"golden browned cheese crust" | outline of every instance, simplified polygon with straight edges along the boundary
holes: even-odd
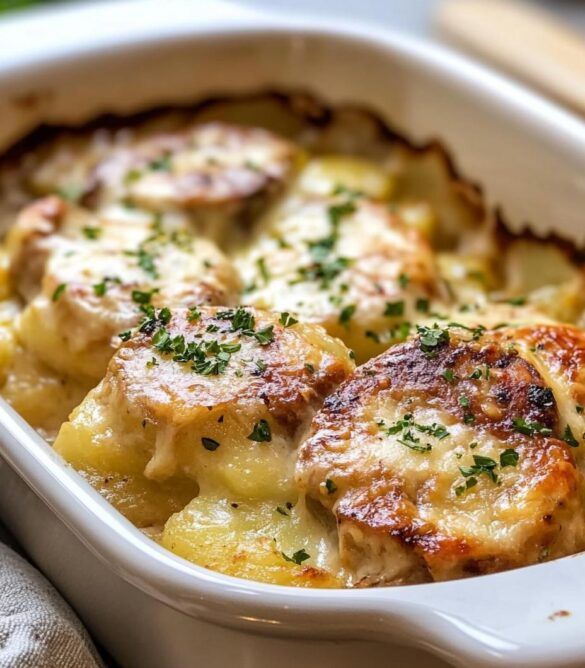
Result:
[[[97,164],[90,178],[90,189],[96,192],[99,199],[106,201],[125,198],[140,206],[159,211],[171,208],[199,210],[225,208],[237,214],[256,196],[268,197],[280,191],[294,167],[298,150],[290,143],[265,130],[217,123],[197,124],[179,132],[158,134],[132,143],[127,147],[114,150],[111,155]]]
[[[9,278],[16,292],[23,298],[27,300],[32,299],[38,290],[43,276],[47,260],[55,247],[56,235],[66,214],[67,206],[63,200],[55,196],[51,196],[38,200],[25,208],[9,231],[7,237],[7,250],[9,257]]]
[[[344,195],[321,197],[293,196],[262,225],[250,245],[237,260],[248,289],[242,300],[258,308],[290,311],[303,320],[323,325],[331,335],[339,337],[354,351],[360,363],[406,337],[412,322],[421,318],[421,303],[428,312],[430,302],[448,301],[429,243],[419,231],[408,226],[382,203]]]
[[[80,375],[99,380],[111,355],[120,342],[117,334],[137,325],[147,304],[158,305],[235,304],[240,287],[240,280],[235,268],[214,244],[206,239],[195,238],[189,229],[152,214],[113,212],[101,215],[86,212],[53,196],[36,202],[23,211],[9,237],[10,274],[15,278],[15,287],[29,303],[18,322],[17,333],[23,344],[49,366],[66,375]]]
[[[278,315],[243,309],[204,307],[197,309],[158,309],[136,329],[111,359],[104,379],[91,391],[62,427],[54,448],[94,481],[102,493],[143,527],[154,519],[165,522],[172,506],[174,511],[196,496],[194,507],[208,507],[212,498],[231,499],[236,506],[227,506],[230,516],[244,500],[256,505],[251,510],[248,542],[252,541],[255,522],[267,532],[266,519],[288,517],[296,498],[293,476],[296,447],[324,398],[353,371],[354,365],[345,347],[316,326],[282,321]],[[168,503],[162,505],[158,516],[152,511],[165,491],[157,483],[168,485]],[[144,498],[144,513],[131,498],[136,492]],[[284,516],[275,512],[275,505],[288,503]],[[198,486],[186,500],[189,489],[186,480]],[[205,540],[205,534],[194,533],[193,541]],[[241,511],[233,516],[236,524],[243,520]],[[286,563],[277,549],[276,564]],[[268,540],[269,554],[275,552]]]
[[[570,245],[497,231],[477,192],[456,177],[440,149],[412,150],[368,114],[354,110],[309,110],[300,98],[286,113],[282,101],[267,108],[258,99],[206,103],[200,107],[95,123],[86,129],[62,129],[52,140],[14,151],[0,167],[0,214],[8,230],[0,255],[0,372],[3,396],[122,514],[175,554],[222,573],[277,584],[301,586],[369,586],[437,581],[504,570],[585,550],[585,331],[559,322],[585,323],[584,266]]]
[[[219,373],[193,372],[193,361],[178,362],[174,353],[166,354],[153,345],[153,337],[159,330],[159,325],[138,333],[122,346],[111,362],[104,382],[112,386],[123,397],[128,409],[158,425],[171,424],[176,428],[183,427],[208,412],[224,410],[228,405],[260,406],[292,435],[306,419],[307,411],[318,407],[324,398],[346,377],[353,366],[343,346],[312,326],[298,323],[285,328],[278,315],[249,309],[228,309],[207,307],[196,311],[199,315],[194,319],[186,309],[173,310],[173,316],[165,330],[171,338],[181,337],[186,344],[227,346],[229,360]],[[221,352],[214,348],[204,357],[213,364]],[[239,329],[237,319],[242,313],[250,317],[244,329]]]
[[[354,573],[357,584],[396,583],[449,579],[516,567],[575,552],[585,547],[584,496],[583,476],[574,456],[582,445],[582,429],[568,431],[564,417],[565,389],[549,386],[530,358],[531,348],[569,340],[584,354],[585,337],[574,328],[553,325],[486,331],[453,327],[422,332],[418,338],[395,347],[363,366],[330,397],[313,421],[312,434],[300,449],[297,474],[301,486],[335,514],[339,527],[341,557]],[[572,361],[559,355],[549,364],[554,374],[571,373]]]

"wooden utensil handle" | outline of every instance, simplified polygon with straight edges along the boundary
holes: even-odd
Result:
[[[445,0],[438,6],[437,25],[442,36],[457,45],[485,59],[523,79],[575,110],[585,114],[585,42],[575,33],[543,12],[528,5],[514,0]]]

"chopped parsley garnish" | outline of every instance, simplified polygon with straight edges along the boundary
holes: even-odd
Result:
[[[574,436],[570,426],[566,425],[565,429],[562,436],[562,440],[567,443],[571,447],[578,447],[579,443]]]
[[[187,318],[189,322],[195,322],[201,319],[201,313],[198,308],[195,306],[189,308]]]
[[[100,297],[105,295],[110,284],[121,284],[121,279],[117,277],[112,277],[106,276],[101,282],[93,285],[93,289],[96,296],[100,296]]]
[[[315,368],[313,364],[309,363],[305,363],[304,368],[309,372],[307,373],[314,374],[315,372]]]
[[[249,331],[254,329],[255,325],[255,319],[253,314],[249,311],[240,307],[239,308],[222,311],[217,312],[216,317],[220,320],[226,320],[231,322],[231,331],[235,332],[238,331]]]
[[[410,282],[410,280],[409,276],[403,273],[401,273],[398,278],[398,283],[401,288],[406,288]]]
[[[335,229],[339,224],[343,218],[354,213],[356,209],[355,205],[351,200],[346,202],[332,205],[328,208],[327,212],[330,222]]]
[[[132,334],[131,330],[128,330],[121,332],[118,334],[119,338],[123,341],[127,341],[131,338]]]
[[[340,312],[338,320],[341,325],[347,328],[351,319],[353,316],[357,308],[355,304],[349,304],[344,307]]]
[[[194,342],[187,343],[182,335],[171,337],[167,330],[163,327],[156,332],[152,340],[153,344],[160,352],[173,355],[173,361],[184,363],[191,363],[191,370],[202,375],[218,375],[224,372],[230,360],[232,354],[240,349],[241,343],[220,343],[214,340],[210,341]]]
[[[160,278],[155,264],[155,256],[144,249],[142,247],[137,253],[137,261],[140,268],[147,274],[153,278]]]
[[[263,360],[259,359],[257,360],[256,360],[255,364],[259,372],[263,372],[267,369],[267,365]]]
[[[140,309],[144,315],[139,327],[139,331],[142,333],[151,334],[160,326],[164,326],[168,324],[171,318],[171,312],[167,307],[157,310],[150,304],[142,304]]]
[[[252,336],[257,340],[260,345],[267,345],[274,341],[274,334],[273,332],[274,326],[270,325],[260,330],[253,332]]]
[[[486,330],[484,326],[480,325],[476,327],[469,327],[460,323],[454,322],[449,322],[448,325],[449,328],[458,328],[463,329],[470,332],[472,336],[471,340],[475,341],[479,340]]]
[[[535,434],[539,434],[543,436],[548,436],[552,435],[553,431],[552,429],[536,421],[528,421],[523,418],[514,418],[512,421],[513,426],[518,432],[528,436],[534,436]]]
[[[403,341],[407,338],[410,333],[412,326],[411,322],[406,321],[398,323],[393,327],[384,332],[380,333],[370,330],[365,330],[364,335],[368,338],[370,338],[377,343],[393,343]]]
[[[158,360],[153,356],[146,364],[147,369],[148,368],[151,368],[159,365]]]
[[[54,291],[52,295],[52,301],[54,302],[58,301],[65,291],[67,287],[67,283],[60,283]]]
[[[97,227],[93,226],[86,226],[82,228],[83,235],[89,240],[97,240],[101,235],[103,231],[102,228]]]
[[[448,436],[449,433],[445,426],[437,423],[426,425],[415,423],[412,414],[405,414],[401,420],[396,421],[393,425],[386,428],[383,422],[378,425],[384,429],[386,435],[400,435],[398,442],[407,447],[418,452],[429,452],[432,448],[431,444],[427,443],[421,443],[421,439],[416,436],[415,432],[423,433],[441,440]]]
[[[184,346],[184,337],[177,337],[173,339],[165,328],[162,327],[157,330],[152,338],[152,342],[153,346],[162,352],[170,352],[179,347],[178,343],[179,339]]]
[[[517,466],[519,459],[519,455],[513,448],[509,448],[500,454],[500,467],[503,468],[507,466]]]
[[[162,323],[166,325],[170,320],[172,316],[170,309],[166,307],[160,309],[158,314],[158,318]]]
[[[319,239],[315,241],[308,242],[308,247],[311,254],[315,261],[323,261],[332,250],[336,242],[336,236],[330,234],[330,236]]]
[[[404,313],[404,301],[398,301],[394,302],[386,302],[384,313],[384,316],[391,317],[402,316]]]
[[[330,284],[349,264],[349,259],[340,257],[331,259],[330,256],[338,240],[338,227],[343,217],[349,215],[355,211],[355,204],[350,200],[328,207],[327,212],[332,229],[328,236],[306,243],[314,262],[308,266],[299,268],[298,272],[299,278],[292,283],[304,281],[321,281],[321,288],[327,288]]]
[[[464,395],[463,395],[459,397],[458,402],[460,406],[465,407],[469,407],[470,403],[470,401],[468,397]]]
[[[130,185],[135,182],[139,180],[142,176],[142,171],[138,169],[130,169],[124,176],[124,185]]]
[[[332,494],[336,492],[338,488],[337,487],[337,486],[333,480],[329,478],[328,477],[325,481],[325,487],[327,491],[328,494]]]
[[[221,311],[216,314],[216,318],[220,320],[226,320],[231,322],[231,331],[235,332],[239,332],[243,335],[252,337],[256,339],[260,345],[267,345],[274,340],[274,326],[270,325],[260,330],[255,331],[255,316],[250,312],[243,308],[239,307],[236,309],[232,309]]]
[[[331,193],[333,195],[340,195],[344,194],[353,200],[360,198],[364,196],[364,192],[354,189],[352,189],[341,183],[337,183],[334,187]]]
[[[93,289],[96,296],[103,296],[106,294],[107,288],[107,284],[105,279],[101,282],[93,285]]]
[[[294,563],[300,565],[311,557],[304,549],[297,550],[299,551],[294,552],[292,556],[288,556],[283,552],[280,553],[286,561]]]
[[[442,329],[435,323],[432,328],[424,326],[417,326],[417,330],[419,337],[420,348],[427,357],[434,357],[437,353],[439,348],[449,343],[450,337],[447,329]]]
[[[150,304],[152,295],[160,291],[156,288],[149,291],[133,290],[131,294],[132,299],[135,303],[140,304]]]
[[[269,423],[265,420],[261,418],[254,426],[252,432],[248,435],[247,439],[257,442],[270,442],[272,439],[271,429]]]
[[[280,315],[279,322],[286,328],[290,327],[298,323],[298,320],[293,317],[290,313],[286,312],[282,312]]]
[[[489,478],[494,484],[501,484],[499,477],[495,470],[498,464],[493,458],[477,455],[473,455],[474,464],[470,466],[459,467],[459,470],[465,479],[465,482],[455,488],[456,495],[459,496],[469,489],[477,485],[477,478],[482,474]],[[515,449],[509,448],[500,453],[499,464],[502,469],[509,466],[515,467],[518,464],[519,456]],[[474,442],[469,445],[470,448],[477,447],[478,443]]]
[[[416,302],[416,310],[421,313],[428,313],[430,306],[429,300],[426,298],[418,298]]]
[[[202,437],[201,439],[203,447],[207,450],[209,451],[213,451],[217,450],[218,447],[219,449],[220,444],[219,442],[211,438],[207,437]]]
[[[266,265],[265,257],[259,257],[256,262],[259,272],[265,284],[270,280],[270,275]]]
[[[468,375],[468,378],[473,380],[477,380],[482,378],[482,371],[480,368],[476,368],[475,370]]]
[[[474,465],[463,467],[459,467],[461,474],[466,478],[477,476],[484,474],[494,483],[498,483],[498,476],[495,472],[495,468],[497,467],[497,462],[491,458],[479,455],[473,455]]]
[[[455,492],[457,496],[461,496],[465,491],[477,485],[477,478],[474,476],[470,476],[465,480],[464,484],[460,485],[455,488]]]
[[[517,296],[506,300],[506,304],[507,303],[514,306],[521,306],[526,304],[527,300],[528,299],[524,296]]]
[[[171,171],[171,163],[170,154],[161,156],[161,157],[151,161],[149,164],[149,168],[154,171]]]
[[[332,260],[327,260],[317,261],[310,265],[305,267],[300,267],[298,271],[299,277],[298,281],[320,281],[320,287],[324,289],[330,286],[331,282],[345,270],[351,263],[350,259],[343,257],[338,257]]]
[[[453,370],[451,369],[447,369],[441,373],[442,376],[446,381],[450,383],[454,383],[457,377]]]
[[[75,184],[67,184],[58,189],[58,195],[64,199],[71,202],[75,202],[79,201],[84,193],[85,189],[83,185]]]

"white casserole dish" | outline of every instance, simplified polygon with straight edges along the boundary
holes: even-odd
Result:
[[[249,666],[255,668],[378,665],[391,666],[444,666],[443,659],[458,666],[576,666],[585,664],[585,639],[581,629],[585,606],[585,554],[511,572],[446,583],[354,591],[298,590],[238,580],[194,566],[158,547],[116,512],[2,402],[0,408],[0,513],[21,544],[77,610],[90,629],[123,666],[181,668],[198,663],[214,668]],[[418,141],[438,136],[451,148],[462,171],[484,185],[489,201],[503,206],[508,218],[519,224],[529,221],[537,232],[552,230],[582,240],[585,235],[585,125],[560,109],[502,79],[443,50],[379,30],[230,11],[220,4],[203,20],[180,11],[171,16],[160,5],[147,20],[141,15],[137,31],[113,37],[97,30],[65,47],[55,38],[36,52],[7,51],[0,64],[0,142],[7,144],[43,120],[66,123],[85,120],[103,111],[130,112],[162,102],[183,102],[213,94],[273,87],[310,89],[331,102],[359,102],[380,111],[393,125]],[[123,5],[117,19],[122,20],[131,3]]]

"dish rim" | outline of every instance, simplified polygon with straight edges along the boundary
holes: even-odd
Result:
[[[5,402],[0,399],[0,452],[9,464],[93,553],[119,576],[151,596],[187,614],[222,625],[268,634],[314,637],[372,638],[420,645],[453,660],[470,662],[478,666],[548,666],[574,663],[585,657],[585,639],[575,636],[562,647],[520,646],[483,624],[481,619],[465,619],[442,610],[436,599],[446,595],[465,598],[487,594],[498,580],[527,580],[526,573],[538,573],[541,579],[555,571],[577,569],[585,554],[499,574],[449,582],[370,590],[322,590],[298,589],[243,580],[213,572],[183,560],[151,541],[117,512],[73,470],[67,467],[43,440]],[[506,105],[511,113],[521,114],[571,149],[585,151],[585,124],[571,114],[531,92],[443,48],[377,28],[350,25],[345,22],[304,21],[280,15],[269,18],[265,16],[229,20],[224,17],[203,26],[177,25],[176,30],[157,36],[137,36],[112,43],[92,44],[46,56],[49,69],[73,58],[99,59],[115,48],[121,53],[141,48],[154,48],[162,42],[223,37],[291,38],[300,34],[330,40],[341,39],[373,46],[428,67],[462,85],[473,85],[479,94]],[[33,58],[16,65],[0,65],[0,86],[12,77],[21,75],[38,64]]]

